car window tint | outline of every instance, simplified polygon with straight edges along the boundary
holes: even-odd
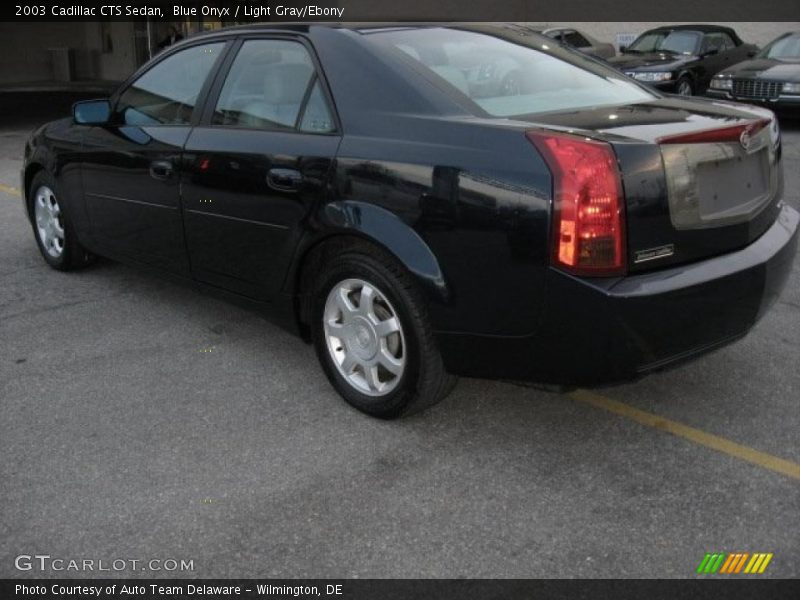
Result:
[[[701,50],[703,53],[711,51],[715,51],[720,52],[727,49],[725,41],[725,35],[719,32],[705,34]]]
[[[335,130],[334,120],[326,99],[322,91],[319,80],[317,80],[309,97],[300,126],[300,131],[315,133],[329,133]]]
[[[800,59],[800,35],[790,35],[778,39],[770,44],[759,53],[759,57],[765,58],[782,59]]]
[[[575,57],[569,59],[562,56],[563,52],[538,42],[517,43],[487,34],[446,28],[432,28],[385,31],[364,34],[370,41],[385,46],[428,70],[435,80],[451,86],[491,116],[503,117],[592,106],[608,106],[651,101],[654,97],[652,93],[625,78],[619,71]]]
[[[644,53],[656,50],[664,40],[667,34],[666,32],[652,32],[643,34],[639,37],[628,47],[628,51],[640,52]]]
[[[694,54],[697,50],[700,42],[701,34],[694,31],[686,31],[681,30],[670,32],[658,45],[656,50],[663,52],[670,52],[678,54]]]
[[[190,47],[171,55],[159,62],[133,82],[120,96],[116,110],[126,125],[183,124],[188,124],[204,83],[225,44],[221,42]]]
[[[722,32],[720,34],[722,40],[723,50],[730,50],[736,47],[735,43],[729,34]]]
[[[586,38],[579,33],[575,31],[570,31],[564,33],[564,41],[569,45],[574,47],[579,48],[587,47],[591,45],[586,39]]]
[[[249,40],[243,44],[234,61],[224,83],[212,120],[214,124],[227,126],[274,129],[294,129],[309,86],[314,76],[314,67],[310,57],[303,45],[297,42],[281,40]]]

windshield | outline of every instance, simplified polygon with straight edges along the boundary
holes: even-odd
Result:
[[[790,35],[778,39],[771,43],[758,54],[759,58],[766,58],[782,60],[800,60],[800,35]]]
[[[367,33],[370,39],[402,54],[466,96],[488,115],[499,117],[581,108],[630,104],[651,101],[654,95],[626,78],[616,70],[578,56],[567,59],[554,56],[548,52],[553,43],[544,37],[539,49],[517,44],[488,34],[444,28],[423,28]]]
[[[682,30],[669,32],[664,31],[658,32],[649,32],[644,34],[638,38],[627,48],[626,52],[664,52],[689,55],[696,53],[700,41],[702,36],[699,32]]]

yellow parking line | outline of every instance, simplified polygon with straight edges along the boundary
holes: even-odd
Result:
[[[4,192],[11,195],[19,195],[20,193],[18,189],[17,188],[0,183],[0,192]]]
[[[768,454],[732,441],[657,415],[639,409],[588,390],[579,389],[568,394],[572,399],[625,417],[647,426],[667,432],[695,443],[724,453],[772,471],[800,480],[800,464]]]

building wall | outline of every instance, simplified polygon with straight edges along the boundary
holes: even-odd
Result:
[[[24,24],[0,23],[0,84],[50,81],[54,78],[53,59],[49,49],[63,47],[72,48],[74,55],[74,78],[84,80],[119,80],[127,76],[135,66],[133,27],[132,22],[114,22],[107,25],[112,42],[113,52],[103,52],[101,24],[97,22],[74,23],[42,22],[34,25]]]

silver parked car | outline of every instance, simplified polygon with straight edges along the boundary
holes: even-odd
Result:
[[[610,43],[602,42],[590,36],[584,32],[579,31],[573,28],[565,27],[548,28],[541,25],[529,23],[509,23],[506,27],[516,29],[522,33],[527,32],[539,33],[547,36],[566,46],[572,47],[586,54],[603,59],[608,59],[616,56],[616,51],[614,46]]]

